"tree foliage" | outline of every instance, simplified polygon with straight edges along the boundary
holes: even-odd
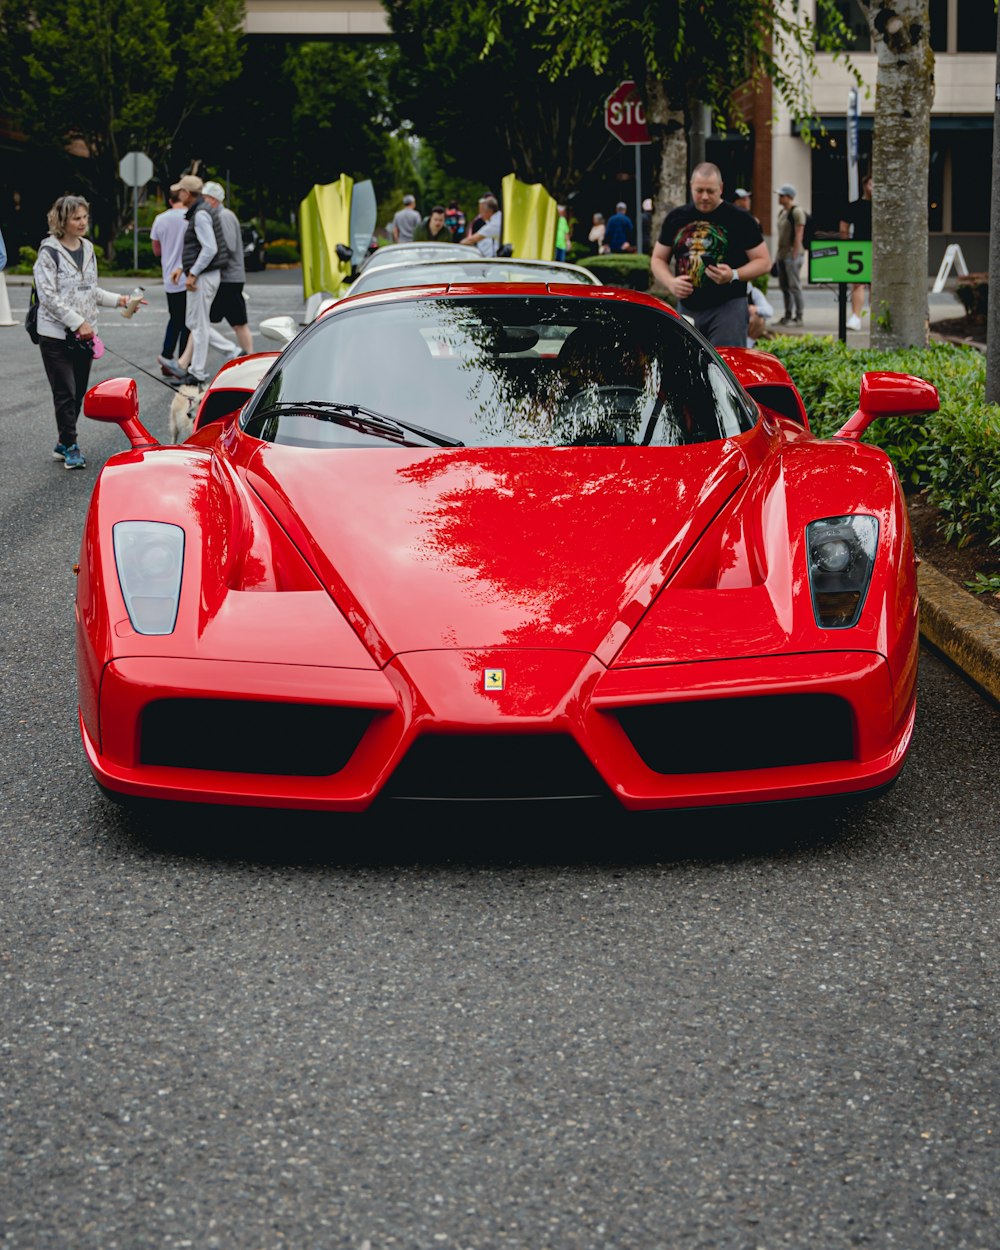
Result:
[[[401,52],[396,88],[401,111],[458,175],[498,191],[500,179],[510,171],[526,182],[541,182],[561,200],[617,146],[602,125],[603,100],[616,83],[616,66],[596,75],[592,65],[565,66],[557,75],[546,71],[550,48],[525,29],[524,12],[516,3],[481,0],[383,0]]]
[[[0,7],[0,38],[4,42],[2,107],[22,129],[31,143],[63,153],[75,149],[91,157],[75,170],[75,179],[83,181],[106,241],[112,241],[127,210],[130,193],[116,176],[119,159],[129,150],[144,150],[164,175],[173,140],[187,119],[213,109],[222,85],[240,74],[243,0],[33,0],[30,4],[15,0]]]
[[[371,178],[379,191],[396,186],[412,172],[407,146],[398,135],[400,124],[389,87],[397,52],[391,43],[359,41],[308,41],[256,36],[246,39],[241,79],[229,84],[214,117],[193,119],[181,130],[174,148],[183,165],[197,160],[216,177],[231,168],[239,188],[240,208],[247,215],[288,218],[314,184],[335,181],[343,172],[358,180]]]
[[[814,116],[809,87],[816,70],[816,48],[837,52],[843,46],[844,24],[833,0],[815,0],[825,21],[817,27],[796,1],[786,5],[767,0],[605,0],[510,0],[492,5],[487,26],[487,45],[491,56],[504,35],[502,23],[511,19],[526,26],[535,48],[544,50],[543,69],[553,79],[583,71],[638,82],[643,92],[650,135],[657,150],[656,223],[667,205],[686,199],[686,135],[695,105],[708,105],[718,128],[749,129],[736,98],[756,82],[767,78],[807,137]]]
[[[586,67],[595,75],[615,70],[614,77],[629,76],[640,82],[656,77],[675,108],[682,108],[688,116],[695,102],[709,105],[719,126],[745,129],[745,121],[733,102],[734,94],[748,83],[766,78],[797,120],[808,122],[813,117],[809,84],[816,71],[816,48],[837,52],[845,26],[833,0],[816,0],[826,21],[818,27],[798,3],[778,4],[769,0],[604,0],[507,0],[507,5],[492,5],[487,44],[491,49],[500,35],[501,9],[512,7],[537,35],[536,42],[548,50],[544,68],[554,77]]]

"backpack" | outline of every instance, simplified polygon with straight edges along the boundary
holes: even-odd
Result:
[[[803,250],[808,256],[810,244],[815,236],[815,230],[813,218],[811,213],[803,209],[805,218],[803,236]]]
[[[29,304],[24,323],[25,328],[32,342],[38,345],[40,337],[37,328],[39,303],[36,286],[33,279],[29,300]],[[40,248],[39,252],[47,250],[54,254],[57,270],[59,266],[59,255],[55,248]]]

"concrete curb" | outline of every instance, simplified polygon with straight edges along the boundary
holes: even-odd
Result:
[[[918,584],[920,599],[920,629],[922,636],[945,655],[991,698],[1000,703],[1000,616],[978,602],[972,594],[962,589],[922,558],[918,570]]]

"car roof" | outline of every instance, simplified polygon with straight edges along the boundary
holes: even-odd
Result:
[[[468,255],[460,259],[441,259],[385,265],[360,273],[348,289],[349,294],[398,286],[429,285],[440,283],[513,282],[601,284],[599,278],[585,267],[563,262],[510,258],[485,258]]]
[[[436,255],[440,257],[469,258],[471,247],[461,244],[442,242],[417,242],[390,244],[379,247],[376,251],[365,257],[359,266],[359,273],[372,267],[395,263],[428,259],[434,259]]]

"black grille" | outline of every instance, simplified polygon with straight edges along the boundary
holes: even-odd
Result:
[[[142,718],[140,758],[143,764],[274,775],[326,776],[337,772],[345,766],[376,713],[365,709],[255,701],[200,699],[167,699],[148,704]]]
[[[396,769],[383,792],[387,798],[453,799],[532,799],[609,797],[610,791],[572,737],[561,734],[470,735],[426,734],[416,739]]]
[[[745,770],[852,759],[854,755],[853,715],[849,703],[837,696],[824,694],[796,694],[668,703],[620,709],[615,714],[646,766],[662,774],[704,773]]]

